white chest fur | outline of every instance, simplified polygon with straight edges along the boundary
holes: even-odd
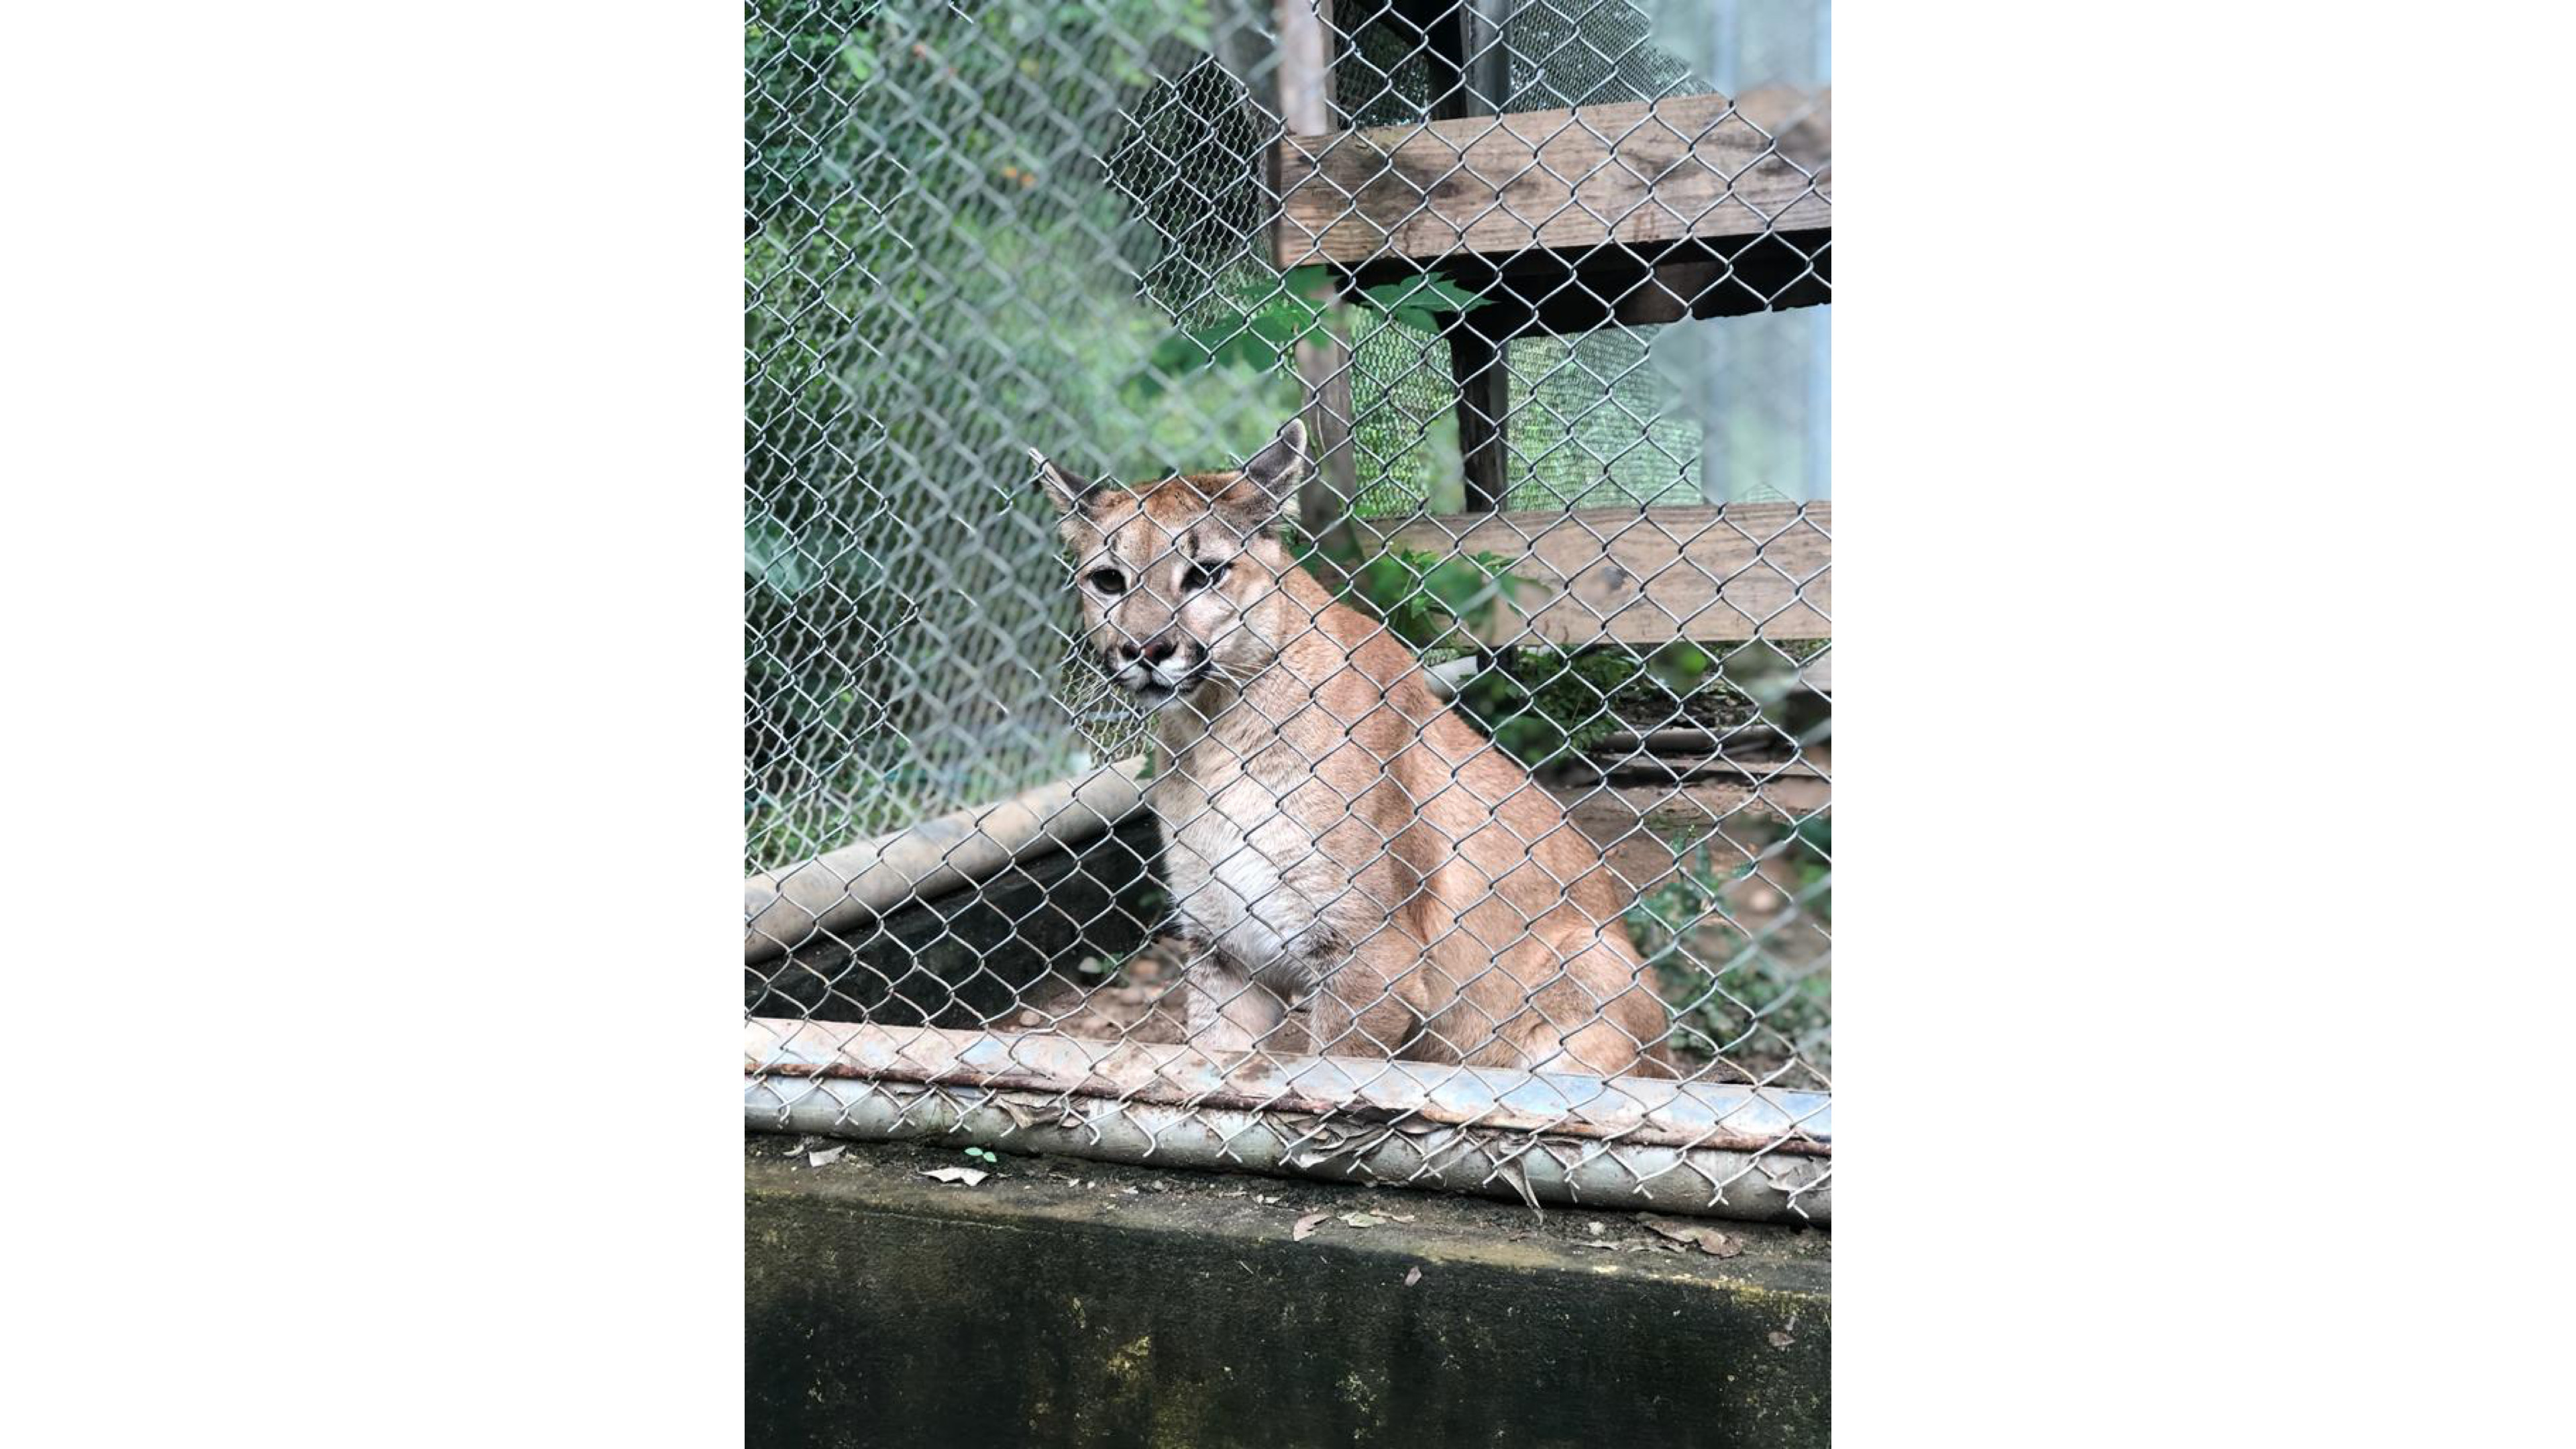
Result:
[[[1284,808],[1276,787],[1237,772],[1208,789],[1180,774],[1154,783],[1151,793],[1166,843],[1166,866],[1176,911],[1196,933],[1254,972],[1300,974],[1324,942],[1327,914],[1341,890],[1341,872],[1323,855],[1311,830]]]

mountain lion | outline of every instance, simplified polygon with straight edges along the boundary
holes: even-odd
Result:
[[[1085,483],[1031,452],[1073,558],[1086,637],[1118,683],[1153,711],[1162,767],[1146,791],[1160,827],[1178,931],[1192,951],[1181,985],[1191,1041],[1210,1050],[1247,1050],[1298,1011],[1314,1051],[1490,1066],[1672,1076],[1666,1009],[1651,991],[1621,916],[1624,902],[1599,853],[1546,791],[1431,692],[1419,660],[1378,622],[1336,600],[1283,546],[1277,525],[1307,466],[1303,423],[1292,420],[1242,470],[1167,478],[1130,490]]]

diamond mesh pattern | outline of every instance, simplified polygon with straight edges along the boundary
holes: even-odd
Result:
[[[784,1121],[1095,1151],[1186,1151],[1264,1169],[1787,1215],[1822,1206],[1830,1132],[1830,530],[1824,424],[1831,156],[1821,6],[1571,0],[1244,4],[1215,0],[1014,0],[972,7],[759,0],[746,30],[746,981],[757,1101]]]

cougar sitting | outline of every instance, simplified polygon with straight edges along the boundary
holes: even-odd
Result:
[[[1191,1041],[1212,1050],[1247,1050],[1300,1011],[1314,1052],[1539,1069],[1671,1075],[1665,1008],[1648,988],[1602,856],[1541,787],[1431,692],[1418,659],[1378,622],[1337,601],[1281,544],[1277,523],[1307,466],[1303,424],[1293,420],[1239,471],[1171,477],[1130,490],[1086,484],[1032,451],[1042,489],[1061,513],[1087,637],[1118,683],[1154,710],[1161,765],[1146,794],[1162,833],[1178,932],[1192,949],[1182,986]]]

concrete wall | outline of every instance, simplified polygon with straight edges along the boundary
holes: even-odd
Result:
[[[1631,1215],[1528,1208],[1433,1194],[1244,1176],[1150,1171],[1064,1159],[1007,1158],[979,1187],[944,1186],[918,1175],[927,1168],[977,1164],[953,1149],[850,1143],[840,1160],[816,1169],[789,1138],[747,1138],[747,1431],[756,1445],[1140,1445],[1195,1449],[1229,1445],[1821,1446],[1828,1438],[1830,1240],[1815,1230],[1720,1224],[1744,1249],[1726,1260],[1677,1248]],[[1307,1241],[1292,1240],[1297,1218],[1334,1213]],[[1337,1216],[1357,1211],[1385,1220],[1355,1228]]]

